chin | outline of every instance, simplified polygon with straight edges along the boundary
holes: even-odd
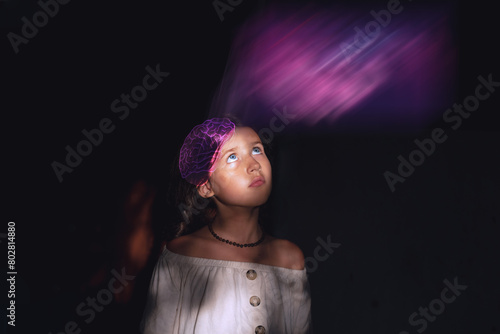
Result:
[[[268,201],[269,197],[270,194],[268,192],[267,194],[263,194],[260,196],[255,196],[254,198],[250,198],[247,200],[242,202],[246,203],[242,205],[250,207],[258,207],[264,204]]]
[[[263,196],[259,199],[257,204],[256,205],[256,206],[260,206],[266,203],[267,203],[268,200],[270,196],[270,192],[268,193],[264,196]]]

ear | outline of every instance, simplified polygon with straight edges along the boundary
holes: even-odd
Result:
[[[210,184],[208,180],[206,183],[198,187],[197,190],[200,196],[204,198],[208,198],[213,196],[214,194],[214,193]]]

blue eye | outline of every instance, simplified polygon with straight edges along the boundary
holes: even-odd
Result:
[[[231,162],[233,161],[228,161],[232,158],[230,157],[235,157],[236,159],[236,155],[234,154],[232,154],[228,157],[227,162]]]
[[[227,161],[228,163],[233,162],[237,160],[236,154],[231,154],[230,156],[229,154]],[[261,149],[262,148],[256,147],[254,147],[252,151],[255,154],[261,154],[263,153]],[[255,150],[256,149],[259,151],[255,152]]]

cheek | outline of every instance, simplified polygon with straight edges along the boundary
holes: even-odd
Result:
[[[266,171],[270,174],[272,174],[272,168],[270,162],[266,157],[265,159],[261,159],[259,162]]]
[[[230,193],[239,186],[240,178],[238,178],[235,170],[226,168],[217,170],[214,174],[213,183],[214,191],[219,194],[222,190],[226,193]]]
[[[272,167],[269,160],[266,158],[265,160],[265,164],[266,164],[268,169],[271,173],[272,169]]]
[[[267,181],[268,179],[271,186],[272,184],[272,168],[270,164],[271,163],[267,163],[269,164],[267,170],[266,168],[267,173],[265,175]]]
[[[225,171],[225,184],[227,187],[228,191],[232,191],[232,189],[236,189],[240,188],[248,183],[248,177],[242,177],[242,172],[240,171],[236,168],[232,168]]]

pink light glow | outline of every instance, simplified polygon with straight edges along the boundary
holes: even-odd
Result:
[[[207,181],[213,165],[217,158],[221,148],[226,141],[230,139],[234,132],[236,125],[227,118],[212,118],[205,121],[201,124],[194,127],[185,139],[180,151],[179,162],[179,167],[182,177],[192,184],[199,186]]]
[[[306,10],[293,12],[280,9],[276,9],[250,20],[240,31],[235,40],[227,69],[211,112],[211,117],[223,113],[233,113],[250,122],[268,122],[272,108],[285,106],[296,116],[295,120],[310,127],[321,121],[335,122],[340,118],[356,110],[368,109],[380,119],[390,120],[397,119],[416,122],[432,118],[432,114],[449,100],[450,85],[455,63],[455,52],[450,42],[451,38],[445,13],[430,15],[430,11],[420,12],[416,15],[407,8],[384,27],[380,26],[378,34],[369,35],[365,30],[365,25],[374,19],[368,12],[357,16],[352,10],[318,11],[311,14]],[[384,96],[383,101],[377,96]]]

